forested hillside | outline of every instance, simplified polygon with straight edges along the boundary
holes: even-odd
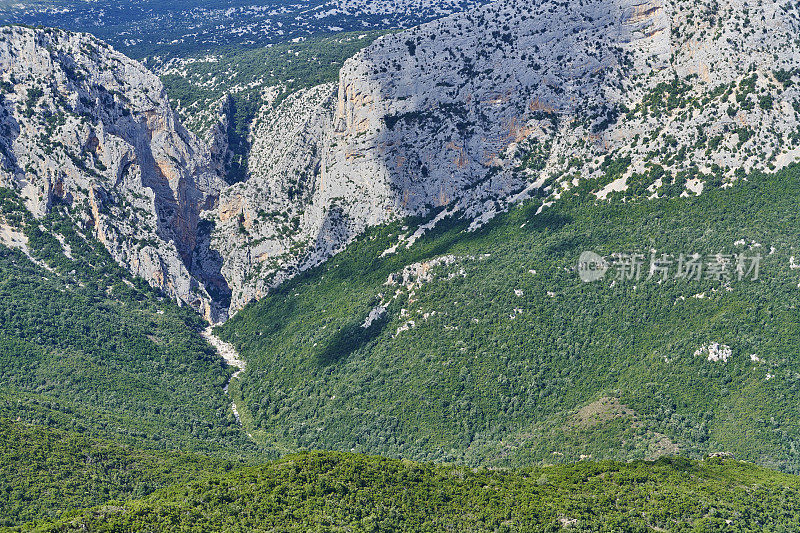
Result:
[[[17,195],[7,189],[0,189],[0,229],[3,239],[0,248],[0,416],[45,426],[73,430],[82,434],[115,439],[144,448],[199,450],[209,453],[235,456],[253,454],[253,449],[233,418],[229,399],[221,389],[233,372],[197,332],[205,326],[201,317],[188,308],[181,308],[118,266],[100,243],[87,235],[87,230],[73,223],[70,210],[62,206],[40,221],[32,218]]]
[[[725,0],[274,0],[254,6],[250,0],[0,0],[0,55],[0,530],[54,532],[269,532],[800,532],[800,33],[800,4]]]
[[[799,471],[800,384],[795,367],[800,350],[798,268],[800,169],[795,165],[774,175],[755,174],[727,188],[706,190],[701,196],[676,197],[668,185],[659,190],[662,200],[635,199],[619,193],[609,201],[599,201],[584,187],[577,187],[537,215],[542,201],[531,200],[472,233],[467,222],[448,220],[407,249],[402,222],[370,232],[336,258],[245,309],[222,327],[222,335],[239,347],[249,366],[234,390],[246,426],[257,440],[290,450],[300,446],[472,464],[517,465],[595,458],[632,459],[679,453],[694,457],[717,451],[792,472]],[[643,258],[639,280],[611,270],[602,282],[583,283],[574,268],[585,249],[604,255],[640,253]],[[679,254],[701,254],[706,269],[699,279],[677,276]],[[647,277],[651,254],[672,256],[670,276]],[[761,258],[758,280],[750,270],[740,281],[734,254]],[[720,253],[729,262],[725,276],[715,275],[710,265]]]
[[[700,463],[682,459],[666,459],[651,463],[590,463],[509,471],[432,465],[348,454],[319,452],[292,456],[264,466],[234,471],[162,490],[145,499],[95,509],[70,516],[55,524],[41,525],[35,531],[260,531],[285,532],[332,531],[499,532],[613,531],[640,532],[654,531],[735,532],[758,531],[787,532],[800,528],[800,483],[796,477],[784,475],[732,460],[715,459]]]
[[[427,21],[484,4],[489,0],[356,0],[271,0],[267,3],[254,3],[250,0],[174,0],[168,3],[158,0],[99,0],[88,2],[81,0],[0,0],[0,23],[21,23],[61,28],[72,31],[89,32],[103,39],[133,58],[149,58],[156,63],[173,58],[212,53],[233,47],[263,48],[272,45],[343,32],[381,30],[391,28],[408,28]]]
[[[6,496],[0,500],[0,526],[10,526],[46,517],[58,518],[67,511],[103,504],[109,501],[145,496],[159,488],[229,470],[242,463],[177,452],[136,449],[112,441],[92,439],[76,433],[0,419],[0,492]]]

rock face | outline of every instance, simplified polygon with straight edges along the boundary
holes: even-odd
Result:
[[[211,320],[225,318],[229,289],[219,270],[222,260],[208,247],[210,228],[199,220],[200,210],[212,208],[224,183],[219,176],[220,166],[207,146],[199,142],[177,122],[158,78],[136,63],[88,35],[8,26],[0,30],[0,110],[2,122],[0,184],[17,190],[24,197],[29,209],[40,218],[57,206],[65,206],[69,216],[97,237],[119,263],[182,302],[189,303]]]
[[[225,259],[222,270],[233,290],[233,310],[260,296],[285,277],[324,260],[369,226],[409,215],[426,215],[442,209],[484,221],[513,202],[536,194],[553,201],[577,186],[588,187],[601,199],[614,194],[644,197],[700,193],[705,185],[719,186],[738,177],[737,169],[776,169],[800,157],[800,96],[796,84],[800,62],[797,6],[734,1],[624,0],[538,1],[504,0],[381,39],[347,62],[337,86],[321,86],[289,97],[274,111],[265,111],[254,127],[249,180],[223,191],[218,212],[209,214],[217,227],[213,242]]]
[[[752,169],[773,170],[800,158],[800,26],[797,5],[733,0],[575,0],[571,2],[503,0],[380,39],[344,64],[338,84],[324,85],[292,94],[275,107],[268,100],[252,127],[247,180],[228,187],[220,178],[230,163],[225,137],[225,101],[220,101],[221,119],[202,143],[181,126],[168,106],[160,80],[135,63],[85,35],[7,27],[0,34],[3,182],[18,189],[38,216],[64,202],[103,241],[118,262],[217,321],[263,295],[281,281],[330,257],[370,226],[413,215],[437,221],[454,212],[482,223],[514,202],[537,194],[548,204],[564,195],[593,193],[600,199],[622,195],[632,199],[701,194],[704,187],[727,185]],[[408,245],[432,224],[428,223],[401,236],[398,245]]]

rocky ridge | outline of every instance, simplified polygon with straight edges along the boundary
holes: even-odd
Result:
[[[29,210],[39,218],[61,207],[86,232],[94,235],[120,264],[176,299],[190,304],[211,321],[225,318],[229,290],[215,263],[216,254],[208,246],[208,229],[199,218],[200,210],[212,208],[222,187],[221,168],[210,149],[182,127],[169,106],[161,81],[141,65],[90,36],[48,29],[32,29],[13,26],[0,29],[0,119],[3,136],[0,140],[0,185],[14,189],[23,197]]]
[[[774,171],[800,158],[800,17],[796,6],[768,2],[661,0],[581,0],[573,2],[502,0],[380,39],[346,62],[338,82],[295,92],[275,107],[268,97],[252,128],[247,180],[228,187],[222,179],[227,163],[225,101],[220,101],[221,119],[203,142],[184,130],[169,107],[160,81],[136,63],[87,36],[48,30],[4,28],[1,41],[4,169],[0,181],[17,189],[39,217],[62,203],[105,244],[117,261],[169,294],[198,308],[209,320],[220,321],[292,275],[325,261],[370,226],[413,215],[426,222],[399,235],[398,245],[407,246],[449,213],[472,218],[476,227],[515,202],[537,195],[548,205],[564,195],[591,192],[600,200],[619,197],[626,201],[702,193],[705,187],[728,186],[752,169]]]
[[[232,309],[258,298],[288,275],[320,263],[370,226],[403,217],[457,212],[481,223],[514,202],[537,194],[551,202],[579,187],[591,189],[601,200],[613,195],[632,198],[700,194],[705,186],[723,186],[755,168],[772,171],[800,157],[800,93],[795,83],[800,72],[797,7],[768,2],[655,0],[576,1],[572,2],[504,0],[380,39],[344,64],[338,86],[322,86],[295,94],[254,126],[249,180],[222,192],[219,212],[210,215],[218,226],[214,237],[224,259],[223,271],[233,282]],[[401,241],[412,241],[415,227]]]

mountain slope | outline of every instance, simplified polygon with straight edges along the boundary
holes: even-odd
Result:
[[[223,182],[219,175],[220,169],[209,150],[180,125],[169,106],[161,81],[141,66],[91,36],[47,29],[32,29],[14,26],[0,28],[0,114],[2,122],[0,185],[16,190],[36,218],[46,215],[56,203],[67,205],[74,223],[100,240],[119,264],[172,296],[190,304],[209,319],[223,319],[229,291],[206,239],[199,215],[202,210],[212,208]]]
[[[279,100],[300,89],[338,80],[338,71],[344,62],[384,32],[340,33],[330,37],[312,38],[298,42],[289,42],[265,48],[217,51],[212,55],[176,59],[158,67],[156,71],[164,83],[171,102],[186,127],[215,146],[230,151],[225,165],[226,182],[233,183],[245,180],[250,143],[251,126],[257,112],[268,112]]]
[[[24,194],[37,217],[55,201],[64,201],[76,210],[75,219],[93,227],[118,262],[217,323],[283,281],[330,258],[370,227],[411,216],[426,218],[433,213],[458,213],[481,224],[516,202],[536,195],[554,203],[572,187],[589,187],[600,198],[688,195],[735,181],[752,170],[775,171],[800,158],[800,58],[797,6],[765,3],[662,1],[571,2],[503,0],[379,39],[345,63],[337,82],[280,95],[280,87],[266,92],[249,135],[230,116],[241,112],[229,98],[220,122],[211,121],[209,146],[182,128],[166,100],[161,84],[144,68],[85,35],[19,28],[4,28],[6,76],[3,86],[8,132],[3,182]],[[221,177],[233,169],[228,181],[242,181],[227,187]],[[221,63],[220,79],[232,68]],[[32,74],[20,65],[33,64]]]
[[[0,23],[21,23],[62,28],[68,30],[92,33],[134,58],[145,60],[153,67],[167,60],[198,54],[211,54],[234,47],[246,47],[252,49],[347,31],[369,31],[409,27],[483,4],[489,0],[381,0],[368,2],[361,0],[273,0],[268,4],[254,4],[249,0],[180,0],[167,3],[151,0],[121,3],[110,0],[87,2],[80,0],[62,0],[57,4],[44,0],[2,0],[0,4]]]
[[[777,531],[798,528],[798,479],[730,460],[695,463],[682,459],[662,460],[655,463],[591,463],[514,471],[492,470],[430,465],[337,453],[312,453],[289,457],[261,467],[240,470],[160,491],[148,498],[112,507],[102,507],[71,516],[53,525],[40,525],[35,531],[197,531],[317,531],[530,531]]]
[[[0,489],[9,496],[0,501],[0,526],[12,526],[43,518],[58,518],[66,511],[103,504],[109,501],[145,496],[157,489],[215,473],[222,473],[241,464],[177,452],[148,451],[119,445],[117,442],[92,439],[76,433],[29,425],[2,419],[0,423],[0,450]]]
[[[800,468],[797,452],[800,382],[795,371],[799,352],[797,250],[800,173],[796,165],[772,175],[754,174],[732,187],[710,189],[699,196],[651,200],[599,202],[585,185],[538,215],[542,200],[533,200],[471,233],[469,220],[446,220],[412,247],[400,246],[420,222],[398,223],[369,232],[336,257],[239,312],[222,327],[221,337],[235,344],[249,366],[240,379],[237,405],[248,430],[256,439],[289,449],[300,447],[334,449],[419,459],[509,465],[580,460],[582,456],[628,460],[677,453],[697,457],[716,451],[732,452],[739,458],[795,472]],[[642,255],[640,279],[623,277],[612,269],[602,283],[584,283],[574,270],[582,253],[589,249],[606,256],[637,253]],[[735,255],[762,256],[759,280],[737,278]],[[701,254],[704,271],[700,279],[677,277],[679,255]],[[672,257],[671,271],[666,281],[658,274],[647,281],[651,253]],[[715,279],[713,269],[718,253],[729,260],[727,275]]]
[[[219,455],[236,456],[257,454],[236,422],[223,387],[233,372],[199,334],[206,324],[192,309],[181,308],[117,265],[101,243],[76,229],[63,205],[54,206],[49,215],[37,220],[26,210],[21,199],[12,190],[0,188],[0,417],[43,426],[71,430],[89,436],[113,439],[139,448],[196,450]]]
[[[276,283],[331,256],[368,227],[408,216],[423,216],[440,208],[485,220],[519,199],[538,194],[556,200],[565,189],[586,183],[599,195],[653,196],[662,185],[670,194],[691,193],[734,180],[752,169],[775,170],[800,157],[798,14],[796,6],[767,3],[660,1],[569,2],[504,0],[380,39],[344,64],[338,86],[321,86],[290,99],[254,128],[249,181],[222,192],[215,241],[224,259],[223,271],[232,284],[234,310],[266,293]]]

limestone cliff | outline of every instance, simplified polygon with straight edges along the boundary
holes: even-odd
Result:
[[[601,201],[614,196],[632,200],[702,193],[704,187],[731,185],[750,169],[775,170],[800,158],[800,26],[797,5],[733,0],[538,0],[503,0],[379,39],[345,64],[338,82],[293,93],[276,104],[268,97],[251,130],[248,172],[243,182],[228,186],[220,177],[231,164],[227,144],[226,99],[220,100],[220,119],[202,142],[186,131],[170,109],[160,81],[141,66],[87,35],[9,27],[0,30],[1,183],[16,188],[39,217],[61,204],[101,239],[117,261],[171,295],[198,308],[208,319],[221,320],[296,273],[326,260],[371,226],[411,215],[433,220],[400,236],[397,246],[406,246],[447,214],[456,213],[479,225],[513,203],[536,194],[548,205],[564,195],[591,192]]]
[[[718,186],[736,179],[738,169],[775,169],[800,157],[800,92],[791,80],[800,74],[797,7],[768,2],[657,0],[584,0],[567,2],[504,0],[380,39],[345,64],[338,86],[321,86],[286,99],[277,110],[266,109],[254,127],[249,180],[222,193],[214,241],[224,257],[223,272],[232,285],[234,310],[262,294],[288,275],[324,260],[369,226],[409,215],[426,215],[442,209],[484,221],[513,202],[537,194],[552,202],[578,185],[590,188],[601,199],[613,193],[649,197],[671,194],[697,194],[707,185]],[[414,227],[402,241],[413,241]]]
[[[172,296],[195,307],[210,319],[224,318],[229,290],[216,265],[216,254],[207,247],[208,239],[199,220],[199,211],[213,207],[224,182],[218,177],[219,164],[212,159],[211,151],[181,126],[170,108],[161,81],[137,63],[90,36],[47,29],[5,27],[0,30],[0,115],[2,122],[0,184],[15,189],[24,197],[29,209],[40,218],[57,206],[64,206],[77,222],[95,234],[119,263]]]

